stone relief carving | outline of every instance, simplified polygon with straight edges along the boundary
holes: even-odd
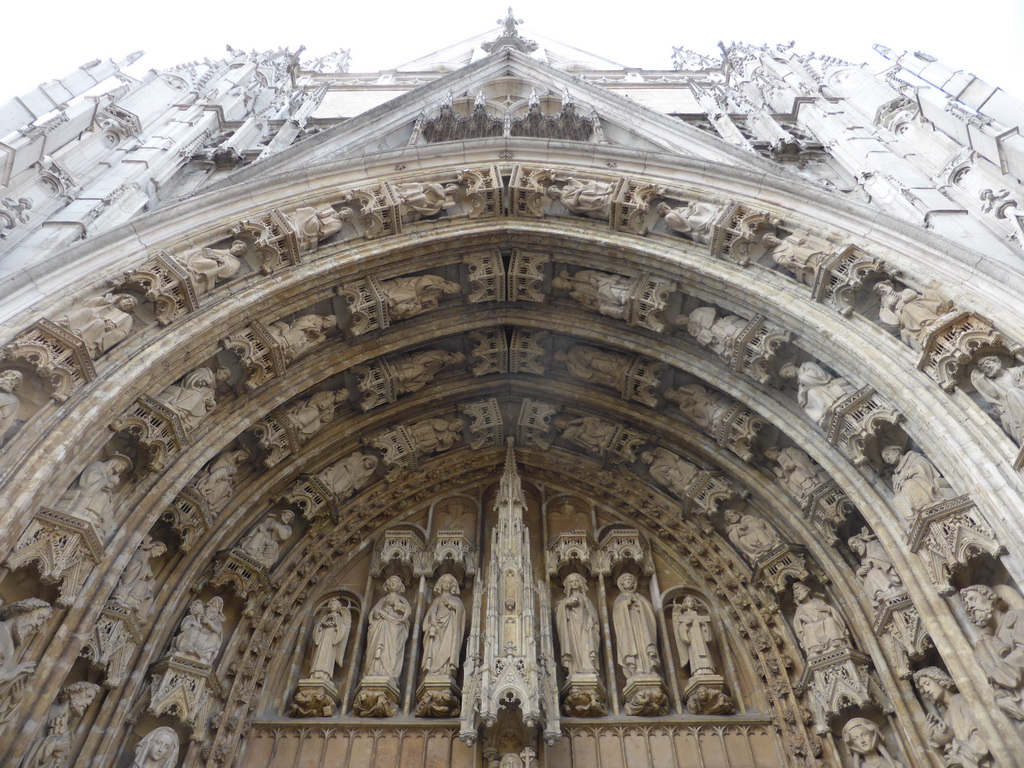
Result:
[[[326,315],[306,314],[292,321],[279,321],[273,322],[266,326],[271,336],[277,343],[286,365],[290,364],[315,346],[325,341],[327,331],[336,325],[337,321],[335,315]]]
[[[865,718],[856,717],[851,719],[844,725],[841,736],[844,743],[852,755],[854,768],[902,768],[902,763],[895,760],[888,751],[883,741],[877,725],[872,721]]]
[[[465,362],[465,354],[439,349],[433,349],[395,357],[390,359],[374,358],[352,369],[357,378],[359,388],[363,395],[362,409],[368,410],[381,404],[395,401],[400,395],[418,391],[428,384],[442,369]]]
[[[363,676],[353,706],[354,714],[364,717],[391,717],[396,713],[399,699],[398,683],[402,668],[412,611],[411,606],[404,596],[405,586],[400,577],[391,575],[384,583],[384,594],[373,607],[369,615]]]
[[[222,452],[207,465],[192,482],[193,487],[203,496],[211,510],[219,510],[234,493],[237,475],[241,466],[253,458],[245,448],[237,450]]]
[[[798,386],[798,403],[815,423],[823,427],[827,425],[828,419],[837,403],[857,392],[857,388],[844,378],[831,376],[819,364],[809,361],[797,366],[789,364],[782,367],[779,374],[784,378],[795,378]]]
[[[808,659],[821,656],[833,650],[851,647],[849,633],[845,622],[837,611],[825,602],[823,598],[812,593],[811,589],[798,581],[793,588],[793,596],[797,606],[793,619],[794,629],[798,640]]]
[[[876,537],[866,526],[856,535],[848,539],[848,545],[860,560],[860,566],[857,571],[857,576],[862,579],[865,591],[871,601],[873,608],[877,608],[887,602],[897,600],[907,595],[907,591],[890,557]]]
[[[408,318],[437,307],[441,297],[445,295],[453,295],[461,292],[461,286],[434,275],[422,275],[415,277],[398,278],[380,281],[379,285],[385,297],[390,320],[399,320]]]
[[[950,485],[929,460],[918,451],[904,451],[896,446],[888,446],[882,450],[883,462],[893,467],[892,481],[895,506],[910,520],[922,510],[956,497],[957,495]]]
[[[99,535],[105,535],[111,521],[110,517],[113,511],[113,496],[123,477],[133,469],[132,461],[125,456],[118,454],[105,461],[100,460],[89,463],[79,476],[55,504],[55,509],[91,524]]]
[[[746,461],[752,460],[754,456],[754,447],[760,432],[767,425],[766,421],[741,404],[698,384],[688,384],[665,391],[665,399],[677,404],[681,413],[715,440],[719,446],[728,448]]]
[[[296,452],[311,439],[326,425],[334,420],[336,408],[347,400],[347,392],[343,390],[336,391],[324,390],[315,393],[309,397],[290,406],[275,410],[267,418],[255,421],[250,429],[256,434],[260,447],[268,451],[263,463],[268,467],[274,466],[287,456]]]
[[[914,681],[921,695],[939,709],[939,716],[930,711],[927,715],[929,742],[933,747],[942,750],[945,756],[944,764],[949,768],[991,768],[992,760],[988,746],[980,732],[972,705],[958,691],[950,675],[937,667],[932,666],[921,669],[914,673]]]
[[[1021,601],[1013,608],[993,589],[985,585],[973,585],[961,589],[959,593],[969,619],[978,629],[978,637],[974,646],[974,655],[984,670],[994,690],[996,704],[1007,716],[1018,721],[1024,721],[1024,608]]]
[[[577,573],[571,573],[564,579],[563,587],[566,595],[555,604],[555,624],[561,652],[560,659],[567,676],[582,674],[587,675],[600,673],[599,651],[600,641],[600,623],[596,607],[587,595],[587,583],[585,578]]]
[[[80,301],[75,307],[57,319],[57,324],[72,332],[82,339],[90,357],[95,360],[128,337],[133,325],[133,314],[138,306],[137,299],[127,294],[108,293],[98,297],[94,297]]]
[[[193,660],[205,665],[212,665],[219,652],[223,637],[223,625],[225,618],[223,611],[223,600],[219,597],[214,597],[206,604],[199,600],[192,601],[189,612],[182,621],[171,645],[171,653],[180,658]]]
[[[614,182],[605,182],[594,180],[581,180],[570,176],[561,180],[553,177],[544,189],[544,194],[549,198],[559,202],[569,211],[579,215],[596,214],[603,218],[609,216],[612,202],[618,185]],[[561,182],[561,187],[557,186],[556,182]]]
[[[672,626],[679,656],[680,667],[692,676],[716,672],[711,650],[715,640],[711,630],[711,619],[706,609],[694,596],[688,595],[680,602],[674,604],[672,610]]]
[[[626,428],[592,416],[574,418],[560,417],[555,420],[555,427],[560,430],[562,438],[613,463],[636,462],[636,449],[645,441],[642,435]]]
[[[99,686],[88,682],[77,682],[64,687],[58,695],[57,701],[50,706],[44,725],[22,760],[20,768],[71,768],[71,750],[75,726],[101,690]]]
[[[994,413],[1000,422],[1005,432],[1019,445],[1024,446],[1024,366],[1006,366],[998,356],[990,355],[978,360],[974,370],[971,374],[971,382],[987,403],[991,405]]]
[[[340,232],[345,222],[350,220],[354,215],[352,209],[344,207],[337,211],[329,206],[317,208],[307,206],[298,208],[286,218],[296,236],[298,249],[303,252],[315,250],[321,242]]]
[[[155,576],[151,560],[162,556],[166,551],[166,547],[162,542],[154,541],[148,534],[132,555],[110,597],[111,601],[131,610],[141,619],[148,616],[155,594]]]
[[[207,367],[201,367],[185,375],[179,382],[168,387],[154,398],[179,418],[182,426],[187,433],[198,427],[209,413],[216,407],[216,391],[217,383],[226,381],[231,377],[230,369],[218,368],[216,373]]]
[[[784,545],[781,539],[768,522],[750,514],[741,514],[734,510],[728,509],[724,515],[728,539],[752,562],[756,562]]]
[[[704,202],[694,201],[682,206],[674,208],[664,202],[658,204],[655,209],[658,216],[664,219],[666,225],[672,230],[686,236],[696,242],[703,244],[710,244],[712,237],[714,224],[724,211],[723,207]]]
[[[0,361],[16,362],[33,368],[52,388],[50,397],[57,402],[64,402],[78,386],[94,379],[96,375],[95,366],[83,340],[63,327],[42,317],[17,335],[15,339],[0,348]]]
[[[410,220],[414,221],[418,219],[437,215],[443,210],[455,206],[454,196],[459,190],[459,186],[455,184],[441,184],[434,182],[407,182],[393,184],[392,187],[399,204],[410,211]]]
[[[623,320],[628,324],[662,331],[665,325],[661,315],[670,294],[676,285],[669,281],[651,277],[644,272],[633,278],[596,270],[581,270],[571,275],[565,269],[550,281],[553,289],[567,291],[572,299],[585,307],[602,315]]]
[[[738,340],[749,322],[736,315],[728,315],[716,316],[716,307],[702,306],[691,311],[685,321],[687,331],[699,343],[726,361],[731,361]],[[680,318],[678,322],[682,324],[684,318]]]
[[[203,247],[189,251],[174,258],[184,267],[192,282],[196,295],[201,295],[212,290],[218,281],[228,280],[237,274],[249,249],[249,244],[242,240],[234,240],[228,249],[218,249]]]
[[[21,402],[16,394],[23,383],[23,374],[17,370],[10,369],[0,371],[0,448],[4,445],[16,424]]]
[[[640,455],[641,461],[649,466],[649,472],[654,479],[679,498],[683,505],[683,512],[695,510],[709,519],[717,514],[721,505],[731,500],[738,499],[741,494],[728,483],[720,473],[702,469],[667,450],[659,447],[654,447]]]
[[[804,231],[796,230],[790,235],[780,238],[773,234],[767,234],[762,239],[762,243],[771,250],[771,256],[775,263],[789,271],[800,281],[813,288],[817,273],[823,262],[827,260],[835,250],[835,244]]]
[[[767,459],[776,463],[772,470],[788,494],[801,506],[810,501],[815,492],[825,484],[831,482],[831,478],[826,471],[809,457],[807,453],[796,447],[788,447],[781,449],[772,447],[765,450],[764,454]]]
[[[555,355],[556,360],[564,363],[572,376],[581,380],[617,389],[621,388],[622,381],[628,372],[631,356],[614,352],[589,345],[577,344],[569,348],[568,352],[559,351]]]
[[[0,724],[6,723],[10,719],[21,702],[27,690],[26,682],[36,668],[36,661],[20,661],[24,647],[51,617],[53,610],[49,604],[39,598],[28,598],[0,608]]]
[[[281,544],[291,536],[292,530],[290,524],[293,519],[292,513],[287,510],[281,513],[269,515],[239,542],[238,548],[266,570],[272,568],[278,557]]]
[[[378,464],[378,458],[371,454],[356,452],[324,470],[317,475],[321,482],[335,494],[338,499],[345,499],[363,486],[373,474]]]
[[[872,290],[880,301],[879,318],[882,325],[897,332],[904,343],[915,349],[920,350],[932,328],[941,317],[953,309],[952,303],[939,297],[930,295],[926,291],[923,295],[909,288],[898,289],[890,280],[878,282]]]
[[[918,367],[937,382],[944,391],[951,392],[958,386],[962,386],[967,371],[978,358],[989,355],[999,354],[1015,357],[1021,354],[1024,347],[1001,334],[988,319],[975,313],[962,311],[949,313],[930,326],[922,344]]]
[[[179,752],[179,738],[172,728],[165,726],[159,726],[144,736],[136,747],[134,760],[130,768],[176,768]]]

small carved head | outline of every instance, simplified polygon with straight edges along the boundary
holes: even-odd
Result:
[[[842,740],[854,754],[863,755],[868,755],[877,751],[879,736],[878,726],[873,722],[865,718],[853,718],[847,722],[842,731]]]
[[[136,748],[135,766],[155,766],[155,768],[172,768],[177,762],[179,747],[179,739],[174,730],[166,726],[160,726],[142,738]]]
[[[50,604],[40,598],[30,598],[13,603],[6,607],[1,614],[4,621],[11,623],[13,639],[16,647],[20,647],[45,624],[52,614],[53,610]]]
[[[962,588],[959,593],[966,612],[972,623],[980,627],[985,627],[997,610],[1005,610],[1006,604],[990,586],[978,584]]]
[[[916,671],[912,677],[916,685],[923,696],[936,703],[944,697],[946,691],[952,691],[956,688],[953,680],[946,672],[935,666],[929,666]]]
[[[390,594],[398,594],[406,592],[404,583],[400,577],[396,575],[392,575],[386,580],[384,586],[385,591]]]
[[[459,591],[458,581],[452,574],[446,573],[440,576],[435,585],[434,592],[438,594],[444,593],[456,595]]]
[[[242,257],[247,253],[249,245],[244,241],[236,238],[231,244],[229,248],[229,253],[233,256],[238,257]]]
[[[980,358],[977,362],[976,366],[986,377],[991,378],[997,376],[1004,366],[998,356],[990,355]]]
[[[117,294],[114,298],[113,303],[114,307],[119,310],[126,313],[131,314],[138,308],[138,301],[133,296],[126,294]]]
[[[811,589],[803,583],[798,581],[793,586],[793,592],[794,600],[798,603],[802,603],[809,599],[812,595]]]
[[[899,463],[903,455],[903,450],[898,446],[890,445],[883,448],[881,453],[882,459],[886,464],[895,466]]]
[[[13,393],[19,389],[23,381],[23,376],[20,371],[12,369],[0,371],[0,392],[9,393]]]
[[[574,592],[585,592],[587,588],[586,579],[580,574],[576,573],[571,573],[564,579],[563,586],[566,594],[571,594]]]
[[[221,619],[224,617],[223,612],[223,599],[219,596],[211,599],[206,607],[206,616],[210,619]]]
[[[76,682],[65,687],[61,692],[59,696],[60,700],[67,702],[73,715],[77,716],[81,716],[89,706],[100,691],[100,687],[95,684],[87,682]]]
[[[631,573],[626,572],[621,574],[617,579],[616,583],[620,591],[624,593],[632,593],[636,591],[637,583],[636,577]]]
[[[780,454],[780,450],[776,447],[772,446],[764,450],[764,457],[770,461],[776,461]]]

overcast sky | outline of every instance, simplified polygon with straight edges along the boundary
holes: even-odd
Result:
[[[318,0],[225,2],[221,0],[174,0],[162,3],[88,3],[81,0],[9,0],[3,13],[3,41],[0,45],[0,104],[44,81],[58,78],[93,58],[120,58],[140,48],[147,53],[130,71],[142,75],[146,70],[204,58],[222,59],[226,44],[247,50],[305,46],[315,56],[346,47],[352,49],[351,72],[387,69],[492,28],[507,10],[506,0],[490,3],[475,0],[348,2]],[[672,46],[685,46],[705,54],[717,53],[717,40],[775,44],[795,39],[799,52],[814,51],[879,66],[883,61],[870,47],[879,42],[897,51],[926,51],[955,69],[964,69],[1024,99],[1024,0],[974,0],[970,2],[887,0],[800,0],[796,2],[754,0],[653,0],[619,3],[579,0],[514,0],[516,16],[525,20],[524,33],[532,31],[633,67],[671,68]]]

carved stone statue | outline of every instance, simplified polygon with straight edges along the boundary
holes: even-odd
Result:
[[[657,214],[664,219],[667,226],[671,229],[687,236],[697,242],[705,244],[710,243],[712,235],[712,226],[722,209],[709,203],[699,202],[690,202],[685,206],[674,208],[663,202],[658,204],[655,209]]]
[[[699,471],[698,467],[663,448],[657,447],[641,454],[641,460],[648,465],[651,476],[658,482],[678,496],[685,496],[687,490],[696,478]]]
[[[730,509],[725,512],[726,529],[729,540],[750,560],[754,561],[783,545],[782,540],[767,521],[750,514],[742,514]]]
[[[298,237],[302,250],[312,250],[322,241],[340,232],[345,222],[353,216],[352,210],[348,208],[342,208],[340,212],[329,206],[325,206],[319,209],[311,207],[300,207],[288,217]]]
[[[765,458],[778,464],[772,469],[789,495],[800,504],[806,503],[814,491],[830,480],[829,476],[821,466],[817,464],[801,449],[794,447],[780,449],[772,447],[765,450]]]
[[[174,654],[206,664],[212,665],[219,651],[223,637],[223,625],[225,617],[222,611],[223,601],[220,597],[213,597],[206,606],[199,600],[193,601],[190,607],[189,614],[183,619],[178,632],[172,642],[171,649]]]
[[[869,719],[856,717],[850,720],[845,724],[842,733],[842,739],[853,756],[853,768],[903,768],[902,764],[893,759],[887,750],[883,742],[877,725]]]
[[[713,433],[717,428],[719,421],[724,414],[727,407],[727,400],[698,384],[688,384],[674,389],[670,389],[665,392],[666,400],[677,403],[681,413],[696,424],[706,432]]]
[[[697,340],[700,344],[721,357],[728,359],[732,356],[736,341],[749,322],[736,315],[724,315],[716,317],[717,308],[705,306],[694,309],[688,316],[686,324],[687,332]]]
[[[389,366],[394,376],[394,390],[396,395],[419,391],[435,377],[442,368],[463,363],[466,358],[464,354],[457,352],[450,352],[440,349],[434,349],[400,356],[388,361]]]
[[[573,213],[582,215],[593,212],[606,213],[612,201],[612,195],[614,191],[614,184],[610,182],[602,182],[594,180],[581,180],[571,177],[565,179],[562,188],[558,187],[553,184],[546,187],[545,193],[549,198],[559,201],[567,209]]]
[[[242,261],[248,251],[248,244],[241,240],[234,240],[227,250],[204,247],[193,250],[176,257],[177,261],[185,268],[192,280],[196,294],[201,295],[212,290],[217,282],[231,278],[241,269]]]
[[[225,381],[232,375],[228,368],[218,368],[215,374],[209,367],[201,367],[187,374],[176,384],[169,386],[156,398],[178,416],[186,430],[195,429],[216,406],[216,382]]]
[[[55,322],[81,337],[91,358],[96,359],[117,344],[126,339],[130,332],[133,322],[132,314],[138,306],[137,299],[127,294],[117,294],[109,293],[102,296],[91,298],[83,301]]]
[[[960,590],[960,596],[970,621],[978,628],[979,634],[974,650],[975,657],[982,666],[994,690],[996,703],[1009,717],[1024,722],[1024,608],[1009,609],[1006,603],[992,588],[985,585],[973,585]]]
[[[269,324],[267,328],[279,345],[286,364],[289,364],[310,349],[326,339],[326,332],[331,328],[336,326],[336,316],[332,315],[321,316],[314,314],[307,314],[290,322],[284,321],[277,321]]]
[[[321,430],[323,426],[333,421],[336,407],[344,402],[347,396],[345,390],[333,391],[326,390],[317,392],[308,398],[287,409],[285,413],[295,427],[301,444],[307,442]]]
[[[573,419],[561,418],[556,420],[556,426],[561,430],[563,439],[572,442],[589,451],[600,454],[607,446],[616,429],[616,425],[593,416],[586,416]]]
[[[613,605],[612,617],[615,634],[616,654],[617,660],[627,680],[638,674],[656,673],[660,669],[661,663],[657,645],[657,634],[656,621],[652,605],[646,597],[638,593],[636,577],[630,573],[622,573],[616,581],[620,591]]]
[[[378,601],[370,612],[364,668],[364,676],[384,677],[397,684],[402,669],[412,610],[411,606],[403,595],[405,587],[400,577],[391,575],[384,584],[385,595]]]
[[[18,661],[19,652],[49,619],[53,610],[49,603],[37,598],[29,598],[11,604],[0,610],[0,685],[6,684],[21,676],[26,676],[35,670],[36,661]]]
[[[711,618],[694,596],[688,595],[679,603],[674,603],[672,611],[672,623],[678,650],[681,668],[689,671],[690,675],[714,674],[715,670],[711,655],[711,647],[715,642],[710,626]]]
[[[239,548],[267,569],[271,568],[276,562],[281,544],[291,536],[292,530],[290,524],[293,519],[293,512],[286,510],[279,515],[271,514],[240,541]]]
[[[580,674],[599,674],[599,662],[600,624],[596,608],[586,593],[587,587],[586,579],[580,574],[570,573],[564,581],[565,597],[559,600],[555,607],[555,624],[561,650],[561,663],[567,675]]]
[[[813,420],[820,426],[834,405],[841,400],[857,391],[855,386],[843,378],[829,376],[818,363],[808,361],[803,363],[798,367],[791,364],[784,365],[779,374],[784,378],[796,378],[798,386],[798,403]]]
[[[395,190],[401,204],[416,213],[421,217],[428,217],[438,214],[441,210],[451,207],[454,203],[451,198],[459,189],[457,184],[449,184],[409,182],[395,184]]]
[[[352,624],[351,609],[337,599],[330,599],[323,614],[318,620],[313,631],[314,654],[310,666],[309,678],[331,682],[334,676],[335,668],[344,666],[345,652]]]
[[[919,293],[909,288],[897,289],[891,281],[883,281],[876,284],[873,291],[880,299],[879,317],[882,324],[899,332],[902,341],[915,349],[921,349],[925,338],[937,320],[952,309],[952,303],[943,299]]]
[[[797,606],[793,621],[796,635],[808,659],[814,658],[834,649],[850,647],[849,635],[845,622],[836,610],[825,602],[821,597],[812,594],[811,589],[798,581],[793,588],[793,595]]]
[[[379,281],[379,285],[386,298],[390,320],[405,319],[437,307],[441,296],[461,293],[461,286],[433,274]]]
[[[95,461],[87,465],[75,482],[61,497],[55,506],[62,511],[89,522],[99,529],[105,532],[109,524],[112,510],[114,492],[120,481],[120,477],[132,469],[132,463],[127,457],[118,454],[106,461]]]
[[[378,464],[378,458],[371,454],[356,452],[319,473],[318,477],[340,498],[344,499],[362,487],[373,474]]]
[[[761,239],[766,248],[772,249],[771,255],[776,264],[792,272],[797,279],[809,286],[813,286],[816,274],[823,261],[833,252],[834,246],[826,240],[802,231],[797,231],[783,239],[771,234],[766,235]]]
[[[434,588],[435,597],[427,611],[423,621],[423,651],[421,667],[424,674],[455,676],[459,665],[465,625],[465,606],[459,595],[459,584],[453,575],[446,573],[440,576]]]
[[[463,424],[459,419],[448,420],[440,418],[422,420],[408,427],[408,434],[414,450],[419,455],[423,455],[447,450],[457,441],[461,439]]]
[[[235,481],[240,466],[251,459],[251,455],[245,448],[233,451],[227,451],[220,454],[209,464],[207,470],[195,482],[195,487],[206,499],[211,509],[218,510],[230,497],[234,491]]]
[[[159,557],[166,552],[166,546],[161,542],[153,540],[147,535],[132,556],[121,575],[110,597],[113,602],[135,611],[140,618],[147,616],[155,594],[155,575],[150,560]]]
[[[971,382],[984,399],[991,405],[1003,428],[1018,445],[1024,445],[1024,366],[1006,367],[996,355],[982,357],[977,361],[976,368],[971,374]]]
[[[26,754],[21,763],[21,768],[70,768],[74,723],[81,717],[100,691],[100,686],[87,682],[75,682],[62,689],[55,703],[50,706],[43,729]]]
[[[950,675],[933,665],[914,672],[914,681],[921,695],[945,711],[942,719],[928,712],[929,743],[936,748],[941,748],[945,755],[945,765],[951,768],[990,768],[992,764],[990,751],[979,730],[973,707],[957,690]]]
[[[179,750],[179,738],[172,728],[165,726],[159,726],[142,738],[136,748],[135,755],[131,768],[173,768],[177,765]]]
[[[577,379],[614,388],[618,388],[631,363],[631,356],[588,345],[573,345],[567,352],[560,351],[555,354],[555,359],[566,364],[569,373]]]
[[[956,493],[931,462],[921,453],[914,451],[903,452],[898,446],[888,446],[882,450],[882,458],[885,463],[894,467],[892,478],[895,505],[906,517],[911,518],[924,508],[942,501],[955,498]]]
[[[570,297],[584,306],[603,315],[617,319],[626,319],[630,290],[634,280],[630,278],[595,270],[580,270],[573,276],[563,269],[558,276],[552,279],[552,288],[570,292]]]
[[[15,424],[21,403],[16,394],[23,382],[23,376],[20,371],[10,369],[0,371],[0,448],[4,445],[8,434]]]
[[[849,548],[859,557],[861,564],[856,573],[862,579],[865,591],[872,602],[872,606],[876,608],[888,601],[905,596],[907,591],[891,559],[878,540],[868,527],[864,527],[860,533],[848,539]]]

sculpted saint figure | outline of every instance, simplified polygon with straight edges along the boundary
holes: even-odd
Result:
[[[706,432],[715,432],[719,421],[728,406],[728,402],[722,397],[712,393],[704,387],[698,384],[688,384],[665,392],[666,400],[677,403],[679,408],[680,412]]]
[[[287,509],[279,515],[271,514],[240,541],[239,547],[265,568],[271,568],[277,560],[281,543],[285,541],[291,536],[292,530],[290,524],[293,519],[293,513]]]
[[[631,356],[583,344],[571,347],[568,352],[559,351],[555,355],[555,360],[565,363],[571,375],[582,380],[611,387],[618,388],[631,363]]]
[[[905,596],[907,591],[891,559],[878,540],[868,527],[864,527],[860,533],[848,539],[849,548],[859,557],[861,564],[856,573],[863,581],[864,589],[875,608],[890,600]]]
[[[420,275],[422,276],[399,278],[380,281],[379,285],[386,298],[390,320],[396,320],[408,318],[437,307],[441,296],[461,293],[461,286],[434,275]]]
[[[147,535],[132,556],[121,575],[110,597],[112,601],[132,610],[141,618],[147,616],[155,594],[155,576],[150,559],[159,557],[166,552],[166,546]]]
[[[326,332],[336,325],[336,316],[332,315],[321,316],[314,314],[308,314],[300,317],[290,322],[284,321],[277,321],[269,324],[267,328],[279,345],[286,364],[289,364],[313,347],[326,339]]]
[[[440,349],[435,349],[404,355],[388,361],[389,366],[394,377],[394,389],[396,395],[419,391],[436,376],[439,371],[447,366],[461,364],[466,359],[464,354],[457,352],[450,352]]]
[[[843,378],[829,376],[818,363],[808,361],[803,363],[798,367],[791,364],[784,365],[779,372],[783,378],[796,378],[798,386],[798,403],[813,420],[820,426],[836,403],[857,391],[855,386]]]
[[[736,315],[724,315],[716,318],[716,307],[698,307],[689,314],[686,322],[687,332],[692,336],[702,345],[721,357],[728,360],[732,357],[736,341],[749,322]]]
[[[22,768],[70,768],[74,723],[81,717],[100,691],[100,686],[87,682],[75,682],[62,689],[56,702],[50,706],[42,732],[26,754],[21,764]]]
[[[879,318],[883,325],[898,331],[902,341],[915,349],[921,349],[925,338],[938,318],[951,310],[953,306],[949,301],[917,292],[909,288],[897,289],[891,281],[883,281],[876,284],[873,291],[880,299]]]
[[[820,597],[812,594],[811,589],[798,581],[793,588],[793,595],[797,605],[793,621],[797,637],[808,659],[814,658],[834,649],[850,647],[849,634],[844,621],[836,610],[830,606]]]
[[[845,724],[842,733],[842,739],[852,754],[854,768],[902,768],[902,765],[893,759],[887,750],[881,738],[878,727],[874,722],[865,718],[853,718]]]
[[[606,316],[618,319],[626,319],[631,287],[634,281],[628,277],[595,270],[582,270],[573,275],[563,270],[551,281],[554,289],[568,291],[571,298],[588,308]]]
[[[688,595],[680,602],[674,603],[672,611],[672,622],[680,660],[680,668],[689,670],[689,675],[714,674],[715,670],[710,650],[714,640],[710,625],[710,617],[699,601],[693,595]]]
[[[338,599],[330,599],[327,604],[326,609],[315,625],[313,632],[314,654],[310,666],[310,678],[329,682],[333,679],[335,668],[343,666],[345,652],[352,624],[351,610]]]
[[[114,492],[120,481],[120,477],[132,469],[132,462],[125,456],[118,454],[106,461],[95,461],[87,465],[75,482],[61,497],[55,506],[60,510],[89,522],[99,529],[105,532],[110,522],[109,517],[112,511]]]
[[[687,236],[699,243],[707,244],[711,241],[713,223],[721,212],[721,208],[712,204],[701,202],[689,202],[686,206],[671,208],[667,203],[661,202],[655,208],[657,214],[664,219],[667,226],[671,229]]]
[[[373,474],[378,464],[378,460],[376,456],[369,454],[356,452],[319,473],[318,477],[340,498],[344,499],[362,487]]]
[[[598,652],[600,639],[600,626],[596,608],[586,593],[587,587],[586,579],[578,573],[570,573],[564,581],[565,597],[559,600],[555,607],[555,623],[561,651],[561,663],[567,675],[578,674],[599,674]]]
[[[0,448],[5,444],[5,439],[15,424],[21,403],[16,393],[23,383],[23,376],[20,371],[10,369],[0,371]]]
[[[422,420],[408,427],[408,434],[414,449],[418,455],[423,455],[447,450],[457,441],[461,439],[463,424],[460,419],[448,420],[440,418]]]
[[[459,595],[459,586],[454,576],[446,573],[440,576],[434,588],[435,596],[423,620],[423,653],[421,667],[424,674],[445,675],[454,677],[459,665],[465,625],[465,606]]]
[[[172,642],[171,649],[177,655],[206,664],[212,665],[219,651],[223,636],[223,623],[225,619],[222,609],[223,603],[221,597],[213,597],[206,606],[199,600],[192,601],[188,615],[182,620],[178,633]]]
[[[574,213],[583,215],[592,212],[607,213],[614,189],[614,183],[591,180],[582,181],[572,177],[566,178],[561,189],[553,184],[545,188],[545,193],[549,198],[559,201],[565,208]]]
[[[409,603],[403,595],[405,587],[400,577],[391,575],[384,584],[385,595],[376,603],[370,613],[366,649],[366,659],[364,667],[364,676],[376,676],[389,678],[393,683],[397,683],[402,668],[412,609]]]
[[[442,210],[453,206],[454,202],[451,198],[459,189],[458,184],[449,184],[408,182],[393,185],[401,204],[423,217],[429,217],[437,214]]]
[[[178,416],[186,430],[195,429],[216,406],[216,383],[230,379],[230,370],[226,368],[218,368],[215,374],[209,367],[201,367],[185,375],[179,383],[169,386],[156,398]]]
[[[754,561],[781,546],[783,542],[767,521],[750,514],[741,514],[731,509],[725,512],[726,529],[729,540],[750,560]]]
[[[1018,445],[1024,445],[1024,366],[1006,367],[996,355],[982,357],[977,361],[976,368],[971,374],[971,382],[984,399],[992,406],[1004,429]]]
[[[687,490],[696,478],[700,470],[697,466],[685,460],[663,448],[657,447],[641,454],[641,460],[648,465],[651,476],[662,485],[681,497],[685,496]]]
[[[346,400],[346,394],[345,390],[333,391],[326,390],[317,392],[305,400],[286,410],[286,414],[296,429],[300,442],[304,444],[317,434],[324,425],[333,421],[336,407]]]
[[[209,464],[206,472],[195,481],[195,487],[206,499],[211,509],[218,510],[230,497],[234,491],[235,481],[240,466],[251,459],[251,455],[245,448],[233,451],[227,451],[220,454]]]
[[[615,633],[617,660],[627,680],[638,674],[655,674],[661,665],[657,645],[656,621],[652,605],[646,597],[638,593],[636,577],[630,573],[622,573],[616,581],[620,591],[613,605],[613,625]]]
[[[342,228],[344,222],[352,218],[354,212],[349,208],[342,208],[340,212],[327,205],[321,208],[305,207],[298,208],[289,218],[298,237],[300,250],[312,250],[322,241],[338,233]]]
[[[141,739],[136,748],[135,755],[131,768],[176,768],[179,750],[179,740],[174,730],[166,726],[161,726],[154,729]]]
[[[898,446],[888,446],[882,450],[883,462],[894,467],[892,478],[895,505],[907,517],[913,517],[918,511],[935,503],[954,498],[956,493],[931,462],[921,453],[914,451],[903,452]]]
[[[49,604],[38,598],[31,598],[10,604],[0,611],[0,685],[8,683],[19,677],[31,674],[37,665],[35,661],[18,662],[19,651],[49,619],[53,610]]]
[[[798,280],[813,287],[817,271],[825,259],[832,254],[834,247],[828,241],[805,232],[797,231],[783,239],[771,234],[766,235],[761,239],[766,248],[772,249],[772,258],[780,266],[792,272]]]
[[[973,585],[961,589],[959,593],[969,619],[978,628],[979,634],[973,653],[982,666],[994,690],[996,703],[1009,717],[1024,722],[1024,608],[1009,609],[1006,603],[992,588],[985,585]]]
[[[562,437],[566,440],[572,442],[589,451],[600,454],[604,451],[616,429],[616,425],[591,416],[587,416],[574,419],[560,418],[555,421],[556,427],[562,431]]]
[[[182,264],[191,278],[197,295],[201,295],[213,289],[218,280],[226,280],[234,276],[241,269],[242,260],[248,252],[248,244],[241,240],[234,240],[227,250],[204,247],[190,251],[176,258]]]
[[[915,671],[913,679],[921,695],[946,711],[942,719],[929,712],[927,718],[930,744],[936,748],[941,748],[945,754],[945,765],[951,768],[990,768],[992,764],[990,751],[979,730],[973,709],[968,701],[958,691],[950,676],[939,668],[932,666]]]
[[[809,500],[812,493],[830,480],[829,475],[802,450],[795,447],[788,447],[781,449],[772,447],[765,450],[764,454],[767,459],[776,463],[772,470],[787,491],[800,505]]]
[[[135,298],[127,294],[117,294],[109,293],[102,296],[91,298],[83,301],[64,315],[57,319],[57,324],[63,326],[82,339],[91,358],[96,359],[114,346],[127,338],[131,329],[133,321],[132,314],[139,304]]]

